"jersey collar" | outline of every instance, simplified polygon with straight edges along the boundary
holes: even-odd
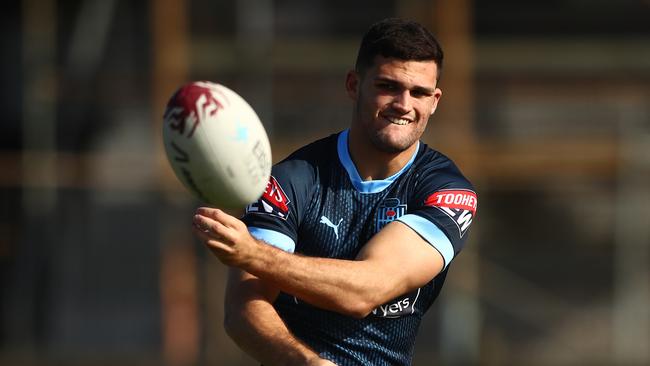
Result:
[[[347,172],[350,179],[354,187],[361,193],[377,193],[382,191],[395,181],[397,178],[411,166],[415,159],[419,150],[419,140],[417,143],[418,145],[410,160],[407,163],[402,169],[393,175],[383,180],[377,180],[363,181],[360,176],[357,169],[350,156],[348,147],[349,129],[347,129],[339,133],[337,145],[338,155],[341,163]]]

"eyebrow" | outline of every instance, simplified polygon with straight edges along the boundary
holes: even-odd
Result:
[[[434,94],[436,88],[431,88],[423,86],[416,85],[410,90],[427,93]],[[377,82],[385,82],[395,84],[402,85],[404,84],[396,80],[386,77],[376,77],[375,80]]]

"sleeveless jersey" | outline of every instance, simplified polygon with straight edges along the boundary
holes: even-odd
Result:
[[[350,157],[348,149],[348,129],[305,146],[274,166],[266,191],[260,200],[248,206],[243,219],[253,236],[284,250],[310,256],[353,260],[367,241],[385,225],[397,219],[415,231],[443,256],[445,264],[443,271],[424,286],[380,306],[364,319],[357,319],[315,307],[289,294],[281,293],[273,305],[292,333],[324,357],[341,366],[352,365],[410,365],[416,334],[422,317],[440,292],[450,263],[462,247],[477,209],[477,199],[472,186],[450,159],[419,141],[417,151],[403,169],[385,180],[362,181]]]

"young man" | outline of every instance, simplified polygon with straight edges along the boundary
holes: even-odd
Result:
[[[471,185],[448,158],[418,141],[443,94],[438,86],[443,56],[439,44],[427,30],[417,23],[388,18],[372,26],[362,40],[355,69],[347,74],[346,89],[354,104],[350,128],[305,146],[274,167],[266,191],[260,200],[248,207],[242,221],[218,209],[199,208],[194,219],[195,231],[220,261],[231,267],[226,297],[226,330],[241,348],[266,365],[394,365],[410,365],[417,330],[422,316],[439,294],[451,261],[461,249],[476,211],[477,201]]]

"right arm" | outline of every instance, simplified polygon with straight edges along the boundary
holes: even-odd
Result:
[[[243,270],[231,266],[226,292],[224,325],[227,332],[242,350],[267,366],[280,365],[337,366],[333,363],[323,359],[303,342],[293,335],[272,305],[281,290],[273,282],[261,279]],[[309,202],[314,176],[313,168],[301,159],[295,160],[287,159],[286,162],[275,166],[264,193],[260,200],[247,208],[252,212],[264,212],[268,214],[251,215],[249,224],[254,227],[267,228],[292,237],[299,224],[299,213],[302,209],[301,203]],[[265,209],[268,203],[275,208],[270,213]],[[284,249],[293,252],[294,241]],[[273,243],[283,249],[286,243]],[[284,189],[280,186],[279,181],[283,181]],[[299,179],[292,180],[293,176]]]
[[[290,332],[271,304],[280,292],[277,288],[248,273],[235,268],[230,267],[225,299],[225,313],[224,326],[227,333],[242,350],[267,366],[282,365],[334,366],[330,361],[321,359],[319,355],[298,339]]]

